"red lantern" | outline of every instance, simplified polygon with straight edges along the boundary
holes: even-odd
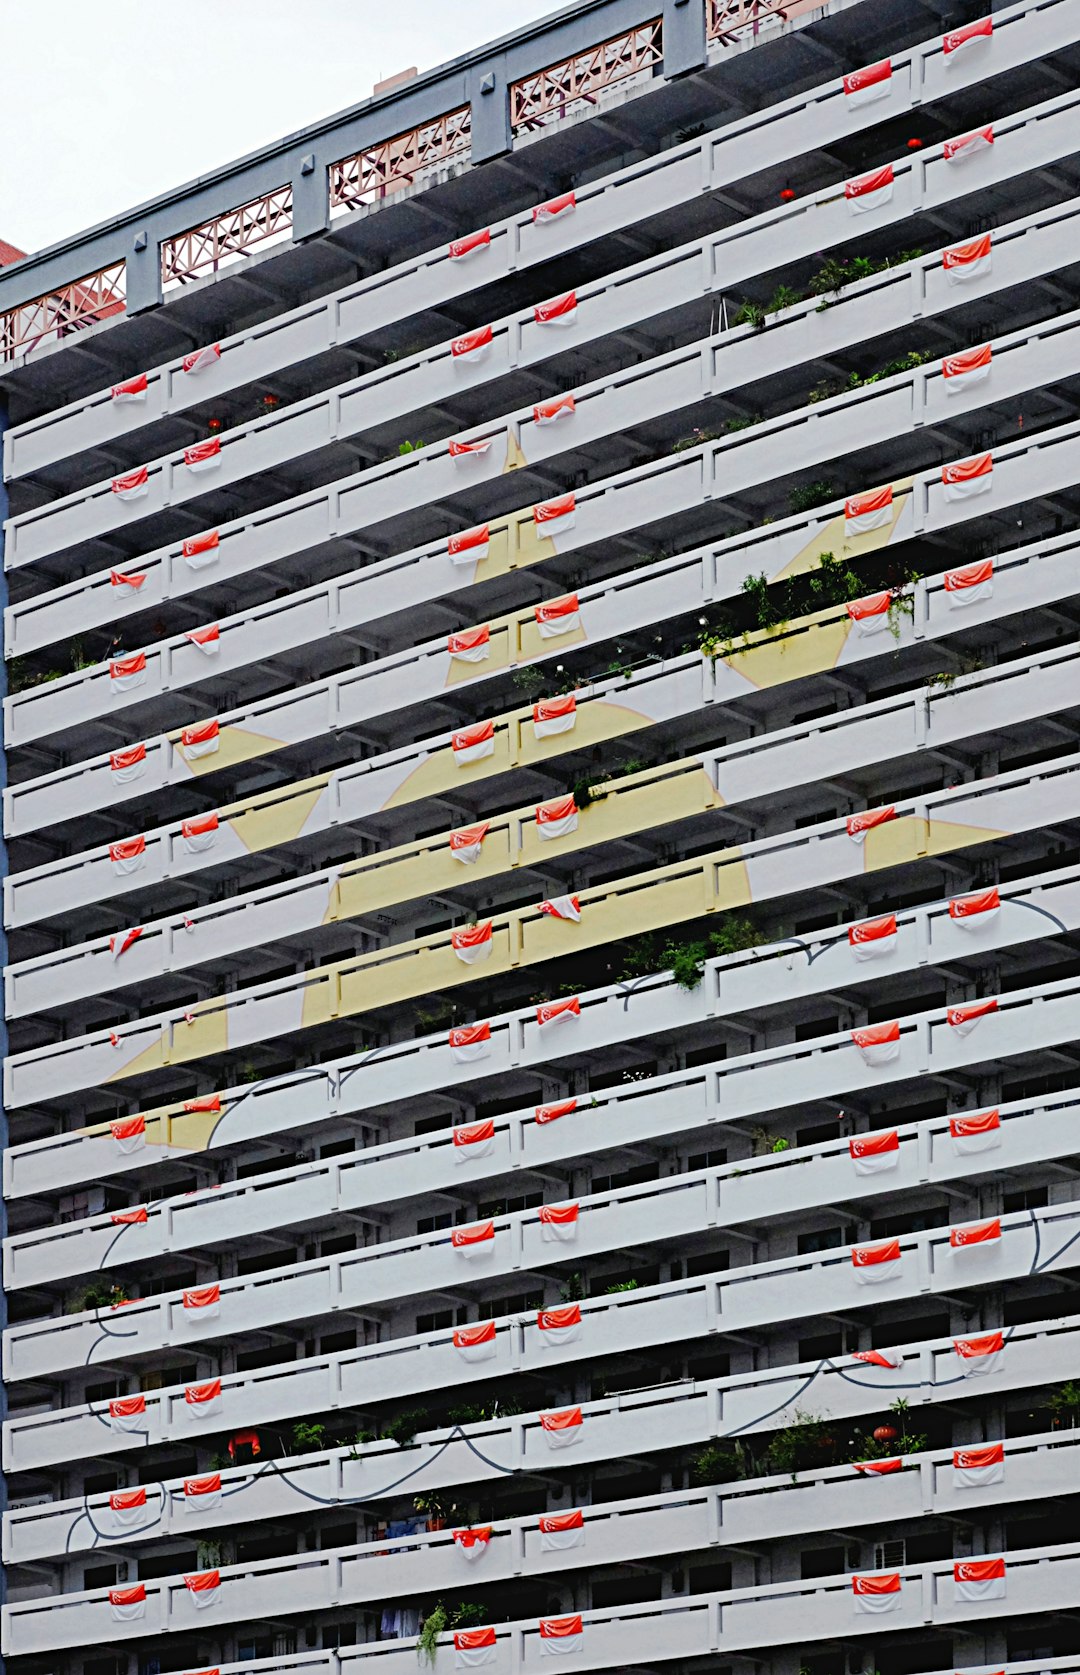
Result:
[[[884,1443],[891,1442],[897,1438],[898,1432],[894,1426],[888,1424],[884,1424],[879,1426],[874,1430],[873,1435],[874,1440],[880,1443]]]
[[[918,137],[913,137],[907,141],[907,149],[912,151],[917,150],[922,148],[923,143]]]
[[[794,200],[796,196],[795,191],[789,187],[784,187],[779,194],[782,202],[789,202]]]

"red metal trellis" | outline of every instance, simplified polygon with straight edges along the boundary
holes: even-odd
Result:
[[[242,256],[252,247],[291,234],[293,221],[293,197],[291,185],[284,185],[260,197],[162,242],[160,249],[162,281],[166,288],[219,270],[227,262]]]
[[[466,105],[447,113],[432,121],[332,164],[329,171],[330,205],[332,211],[353,208],[385,197],[414,183],[425,170],[449,159],[466,155],[471,147],[471,107]]]
[[[633,76],[652,72],[663,59],[662,20],[657,18],[583,53],[546,68],[510,85],[510,123],[514,132],[535,129],[560,118],[575,107],[595,103],[597,94],[606,88]]]
[[[754,36],[758,34],[763,23],[773,22],[782,24],[793,17],[822,7],[824,0],[708,0],[707,39],[732,43],[747,34]]]
[[[97,322],[124,311],[126,270],[123,260],[104,269],[75,281],[59,290],[38,297],[0,315],[0,362],[6,362],[47,342],[60,339]]]

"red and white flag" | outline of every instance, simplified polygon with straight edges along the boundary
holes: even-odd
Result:
[[[143,1225],[148,1223],[148,1209],[144,1206],[139,1206],[127,1210],[115,1211],[110,1214],[110,1222],[115,1225]]]
[[[494,1251],[495,1229],[493,1219],[466,1227],[454,1228],[451,1232],[451,1244],[454,1251],[465,1257],[490,1254]]]
[[[561,1551],[583,1546],[585,1535],[583,1512],[579,1509],[569,1511],[540,1515],[538,1522],[541,1539],[541,1551]]]
[[[219,1471],[207,1474],[185,1478],[183,1482],[184,1505],[187,1511],[209,1510],[219,1506],[221,1498],[221,1477]]]
[[[480,1628],[453,1630],[455,1668],[475,1668],[494,1662],[496,1655],[496,1637],[493,1625]]]
[[[576,210],[576,193],[572,190],[547,200],[532,209],[532,222],[537,225],[548,224],[571,214]]]
[[[193,1604],[198,1609],[205,1609],[215,1604],[220,1597],[221,1583],[220,1572],[216,1569],[210,1571],[185,1575],[184,1580]]]
[[[114,961],[118,961],[121,957],[142,935],[144,930],[144,926],[137,926],[117,933],[109,938],[109,947],[111,955]]]
[[[849,947],[855,959],[862,961],[887,957],[893,953],[897,945],[898,931],[896,914],[890,913],[849,927],[848,934]]]
[[[458,730],[451,735],[451,746],[455,762],[459,767],[494,755],[494,721],[489,719]]]
[[[898,1131],[893,1130],[851,1137],[849,1141],[849,1152],[856,1174],[864,1176],[886,1172],[898,1166],[899,1160],[899,1146]]]
[[[146,1125],[145,1116],[139,1115],[113,1120],[110,1124],[111,1137],[123,1154],[130,1154],[142,1148],[146,1141]]]
[[[219,554],[220,539],[218,530],[212,530],[199,535],[185,539],[182,545],[182,556],[191,569],[199,569],[210,565],[217,561]]]
[[[192,352],[184,357],[182,363],[182,369],[185,374],[195,374],[217,363],[221,357],[220,343],[213,343]]]
[[[449,440],[448,449],[450,458],[456,460],[464,460],[485,456],[490,450],[494,442],[494,436],[468,441]]]
[[[571,1098],[559,1101],[536,1107],[534,1113],[534,1119],[537,1124],[542,1126],[576,1112],[578,1103],[576,1098]]]
[[[110,691],[115,694],[145,685],[147,664],[145,653],[140,652],[109,661]]]
[[[561,1205],[541,1205],[538,1212],[542,1241],[552,1243],[566,1243],[576,1241],[579,1222],[579,1204],[574,1202]]]
[[[148,380],[147,373],[143,372],[111,387],[111,399],[114,404],[139,403],[145,401],[148,388]]]
[[[951,608],[960,608],[975,603],[980,603],[993,597],[993,560],[989,558],[944,573],[943,586]]]
[[[568,532],[574,527],[576,520],[576,495],[573,491],[545,502],[535,505],[533,509],[534,524],[538,535],[547,538],[554,539]]]
[[[145,573],[125,572],[119,569],[111,569],[110,574],[110,584],[113,588],[126,590],[126,597],[137,593],[147,579]]]
[[[113,494],[122,501],[129,502],[144,498],[148,492],[149,475],[148,467],[144,465],[130,472],[112,479],[111,488]]]
[[[544,900],[540,904],[539,911],[543,914],[559,919],[577,923],[581,921],[581,910],[579,898],[575,895],[562,895]]]
[[[884,1459],[853,1463],[853,1469],[859,1474],[865,1476],[881,1476],[895,1474],[903,1469],[903,1456]]]
[[[475,364],[484,359],[489,353],[493,340],[493,329],[490,324],[475,329],[451,340],[451,355],[456,364]]]
[[[873,1575],[852,1575],[852,1585],[854,1609],[857,1613],[879,1614],[899,1608],[901,1601],[901,1579],[899,1573]]]
[[[449,834],[449,849],[453,858],[463,864],[472,865],[479,861],[484,840],[489,830],[489,822],[484,822],[473,826],[459,829]]]
[[[993,18],[988,16],[948,32],[943,37],[943,56],[946,67],[950,67],[961,59],[969,48],[992,41],[993,31]]]
[[[1004,1447],[1002,1441],[985,1445],[955,1449],[953,1453],[954,1483],[959,1488],[979,1488],[999,1484],[1004,1481],[1005,1469]]]
[[[211,624],[206,626],[185,632],[185,639],[206,655],[215,655],[220,649],[220,630],[218,624]]]
[[[540,1343],[547,1347],[556,1347],[577,1341],[581,1338],[583,1323],[580,1306],[577,1302],[538,1311],[536,1320]]]
[[[1002,1143],[1000,1113],[996,1108],[986,1112],[953,1116],[949,1120],[949,1132],[957,1155],[969,1155],[999,1148]]]
[[[900,1053],[900,1022],[895,1020],[879,1024],[867,1026],[851,1031],[851,1039],[860,1052],[865,1063],[871,1066],[882,1066],[896,1061]]]
[[[147,1411],[145,1396],[139,1394],[127,1397],[111,1399],[108,1404],[108,1414],[111,1428],[124,1432],[131,1432],[143,1428],[146,1419]]]
[[[944,160],[948,162],[958,162],[963,161],[994,144],[994,129],[991,123],[980,128],[944,142],[943,153]]]
[[[191,853],[203,852],[211,848],[216,841],[219,828],[219,817],[216,811],[182,821],[181,830],[181,838],[186,852]]]
[[[188,1412],[195,1418],[211,1417],[220,1411],[222,1392],[222,1381],[219,1377],[184,1387],[184,1399]]]
[[[123,840],[109,845],[108,853],[113,872],[118,875],[130,875],[144,867],[146,852],[146,842],[144,834]]]
[[[493,945],[493,929],[491,920],[457,929],[451,932],[451,946],[454,953],[461,962],[470,965],[486,961],[491,956]]]
[[[583,1416],[580,1406],[539,1414],[540,1424],[550,1448],[557,1448],[571,1446],[579,1440],[583,1426]]]
[[[844,183],[844,193],[850,213],[861,213],[871,211],[883,206],[891,200],[893,195],[894,175],[891,163]]]
[[[571,290],[556,297],[534,305],[534,323],[541,325],[571,325],[576,319],[578,302],[576,290]]]
[[[991,922],[1000,910],[1000,897],[998,888],[992,886],[965,896],[949,899],[948,910],[950,919],[968,928],[977,928]]]
[[[494,1119],[488,1118],[471,1123],[452,1127],[452,1138],[455,1160],[459,1162],[465,1162],[490,1155],[494,1148],[495,1130]]]
[[[889,608],[892,601],[892,593],[887,590],[859,600],[849,601],[846,607],[847,614],[863,636],[879,632],[889,626]]]
[[[473,1062],[490,1056],[491,1029],[489,1021],[472,1025],[455,1027],[449,1031],[448,1042],[453,1060],[459,1063]]]
[[[451,241],[449,245],[449,257],[453,260],[460,260],[491,247],[491,233],[489,228],[484,228],[458,239]]]
[[[111,1615],[114,1621],[130,1621],[139,1620],[145,1617],[147,1597],[145,1584],[141,1582],[129,1586],[112,1588],[107,1591]]]
[[[492,1526],[456,1529],[452,1532],[456,1550],[466,1561],[474,1563],[483,1557],[489,1549],[492,1535]]]
[[[222,450],[220,438],[215,436],[184,449],[183,454],[183,463],[191,472],[196,473],[214,469],[219,465]]]
[[[550,1655],[566,1655],[581,1651],[584,1637],[582,1616],[578,1613],[566,1616],[539,1619],[539,1631],[541,1652]]]
[[[853,1352],[852,1359],[870,1365],[890,1370],[897,1370],[903,1366],[903,1353],[898,1349],[879,1350],[873,1349],[867,1351]]]
[[[845,536],[852,537],[861,535],[885,526],[891,520],[893,501],[893,488],[889,485],[878,489],[847,497],[844,502]]]
[[[986,344],[942,358],[941,369],[946,393],[950,395],[960,393],[989,378],[992,362],[992,344]]]
[[[219,1114],[221,1110],[221,1095],[216,1093],[196,1097],[183,1103],[183,1109],[185,1113],[206,1113]]]
[[[950,1248],[961,1249],[995,1243],[1001,1241],[1002,1233],[1000,1218],[994,1217],[979,1222],[950,1228]]]
[[[559,839],[578,829],[579,813],[573,793],[536,805],[535,817],[539,838],[547,840]]]
[[[843,88],[849,110],[889,96],[891,92],[892,68],[891,59],[887,58],[843,77]]]
[[[204,1286],[185,1289],[182,1293],[182,1305],[185,1318],[191,1320],[217,1318],[220,1314],[220,1287],[216,1282]]]
[[[942,466],[941,476],[946,501],[957,501],[987,492],[992,488],[992,475],[993,467],[992,456],[989,452]]]
[[[480,561],[488,557],[490,542],[490,525],[486,523],[449,535],[447,542],[447,553],[454,564],[465,564]]]
[[[953,1340],[953,1348],[960,1361],[964,1376],[983,1376],[997,1371],[1005,1347],[1003,1331],[997,1331]]]
[[[576,996],[569,998],[544,1002],[536,1007],[536,1023],[541,1029],[552,1025],[564,1023],[572,1019],[581,1017],[580,998]]]
[[[186,759],[190,761],[216,753],[220,746],[220,727],[217,719],[212,719],[184,728],[181,733],[181,748]]]
[[[539,427],[550,425],[575,414],[576,410],[576,402],[573,394],[565,394],[535,404],[533,408],[534,423]]]
[[[452,659],[473,664],[486,660],[490,657],[490,625],[484,624],[449,634],[447,641],[447,649]]]
[[[988,275],[992,270],[992,234],[988,232],[972,240],[944,249],[942,263],[947,281],[952,284],[962,284]]]
[[[533,718],[534,734],[536,738],[560,735],[573,730],[576,724],[576,694],[566,694],[552,698],[540,700],[533,706]]]
[[[902,1258],[899,1240],[894,1238],[869,1245],[853,1246],[851,1250],[852,1272],[859,1283],[882,1283],[897,1277],[901,1272]]]
[[[579,595],[575,592],[534,606],[534,615],[541,639],[552,639],[581,628]]]
[[[478,1362],[494,1358],[497,1353],[496,1328],[494,1320],[488,1320],[478,1324],[454,1329],[452,1336],[453,1347],[467,1362]]]
[[[108,1503],[114,1522],[124,1527],[132,1527],[144,1522],[147,1512],[147,1496],[145,1486],[110,1493]]]
[[[1003,1557],[986,1559],[958,1561],[953,1565],[955,1597],[957,1602],[976,1603],[1006,1598],[1006,1564]]]
[[[963,1037],[971,1033],[982,1019],[998,1010],[998,1001],[995,997],[989,999],[961,1004],[947,1008],[947,1022],[959,1037]]]

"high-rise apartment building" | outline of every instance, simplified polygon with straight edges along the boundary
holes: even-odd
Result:
[[[663,1675],[895,1675],[1080,1669],[1080,91],[1080,0],[744,0],[587,0],[0,274],[6,618],[4,1651],[11,1675],[389,1675],[648,1670]]]

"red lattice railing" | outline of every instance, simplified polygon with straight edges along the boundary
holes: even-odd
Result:
[[[293,220],[293,197],[291,185],[286,185],[162,242],[160,249],[162,282],[166,288],[219,271],[222,266],[243,256],[254,246],[291,235]]]
[[[652,73],[663,59],[662,20],[657,18],[583,53],[546,68],[510,85],[510,116],[512,131],[532,130],[558,119],[581,105],[594,105],[603,90],[633,76]]]
[[[332,164],[329,173],[330,211],[349,209],[384,198],[415,183],[424,171],[449,159],[466,155],[471,148],[471,107],[466,105],[443,115],[433,121],[368,148]]]
[[[9,361],[22,353],[28,353],[43,343],[58,340],[125,310],[126,267],[122,260],[104,269],[77,280],[59,290],[34,299],[0,315],[0,363]]]
[[[784,23],[793,17],[822,7],[826,0],[708,0],[707,39],[731,44],[744,35],[757,36],[763,23]]]

